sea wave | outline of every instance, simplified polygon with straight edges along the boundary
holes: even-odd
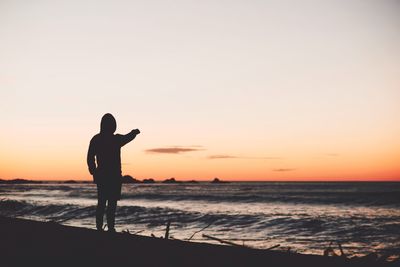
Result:
[[[136,185],[123,185],[122,199],[138,200],[163,201],[199,201],[215,203],[285,203],[300,204],[333,205],[389,207],[400,207],[400,184],[383,183],[385,184],[374,183],[348,184],[344,183],[332,184],[327,185],[323,183],[309,184],[305,183],[299,184],[278,184],[271,183],[249,184],[232,183],[232,184],[213,185],[211,184],[189,185],[185,184],[169,185],[164,184],[146,185],[142,184]],[[39,184],[37,185],[14,185],[0,186],[0,190],[3,196],[12,195],[12,196],[19,195],[28,198],[34,197],[51,198],[77,198],[96,199],[97,195],[95,184],[75,184],[71,185],[55,184]]]
[[[123,186],[122,201],[119,202],[117,212],[117,228],[140,230],[147,234],[155,233],[159,235],[164,231],[166,222],[171,220],[173,236],[184,239],[208,225],[207,233],[228,240],[246,240],[252,245],[259,247],[269,247],[272,243],[290,246],[307,252],[320,250],[322,246],[327,246],[330,241],[341,242],[347,250],[355,252],[377,250],[388,250],[400,247],[400,212],[399,183],[336,183],[332,184],[314,183],[232,183],[215,185],[209,184],[151,184],[131,184]],[[76,226],[94,228],[97,192],[94,184],[23,184],[19,185],[0,185],[0,216],[18,217],[57,222]]]
[[[117,216],[122,224],[144,224],[148,226],[158,226],[165,225],[166,221],[173,221],[176,225],[195,224],[204,225],[212,223],[216,226],[232,228],[239,228],[260,230],[273,228],[276,233],[281,233],[292,234],[298,232],[305,232],[312,234],[323,232],[329,233],[334,235],[341,234],[349,234],[349,229],[352,229],[351,236],[359,236],[365,234],[377,234],[384,229],[388,233],[400,236],[400,213],[389,216],[375,216],[373,220],[367,216],[348,216],[338,217],[334,214],[317,215],[317,216],[307,213],[287,214],[279,213],[264,214],[262,213],[234,213],[230,214],[219,212],[209,212],[187,211],[183,209],[164,207],[156,207],[128,206],[125,205],[118,207]],[[67,204],[63,205],[40,203],[32,203],[25,201],[19,201],[2,199],[0,202],[0,214],[13,217],[36,216],[46,220],[51,220],[63,222],[73,219],[83,219],[95,217],[95,205],[83,206]]]

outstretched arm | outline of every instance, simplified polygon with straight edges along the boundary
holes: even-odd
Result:
[[[96,169],[95,156],[95,151],[93,142],[93,138],[90,142],[90,143],[87,155],[87,163],[89,171],[91,175],[94,175]]]
[[[129,133],[125,135],[118,135],[119,139],[119,142],[121,147],[130,142],[140,133],[139,129],[134,129]]]

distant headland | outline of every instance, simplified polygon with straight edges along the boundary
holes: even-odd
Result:
[[[160,181],[156,181],[155,179],[151,178],[143,179],[142,181],[135,178],[129,175],[126,175],[122,177],[122,182],[125,183],[136,184],[140,183],[149,184],[157,183],[168,184],[193,184],[198,183],[201,181],[194,180],[177,180],[173,177]],[[228,183],[230,182],[220,180],[220,179],[216,177],[211,181],[202,181],[201,182],[217,184],[220,183]]]
[[[0,179],[0,184],[40,184],[44,182],[45,181],[29,180],[18,178],[17,179],[7,180]]]

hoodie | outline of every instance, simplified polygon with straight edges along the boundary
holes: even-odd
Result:
[[[90,174],[93,175],[96,183],[100,180],[109,179],[115,179],[121,177],[121,158],[120,153],[121,147],[133,140],[136,136],[137,132],[133,130],[129,133],[125,135],[118,134],[114,134],[117,127],[116,121],[112,114],[108,113],[102,117],[100,125],[100,133],[97,134],[91,139],[87,155],[87,163]]]

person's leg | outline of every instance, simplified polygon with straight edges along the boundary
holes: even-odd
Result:
[[[107,223],[108,229],[110,232],[114,232],[115,230],[115,215],[117,204],[117,200],[115,199],[110,199],[108,200],[107,211]]]
[[[106,199],[104,195],[103,188],[99,184],[97,185],[98,201],[96,211],[96,226],[97,230],[102,230],[103,224],[103,219],[105,211],[106,203]]]

